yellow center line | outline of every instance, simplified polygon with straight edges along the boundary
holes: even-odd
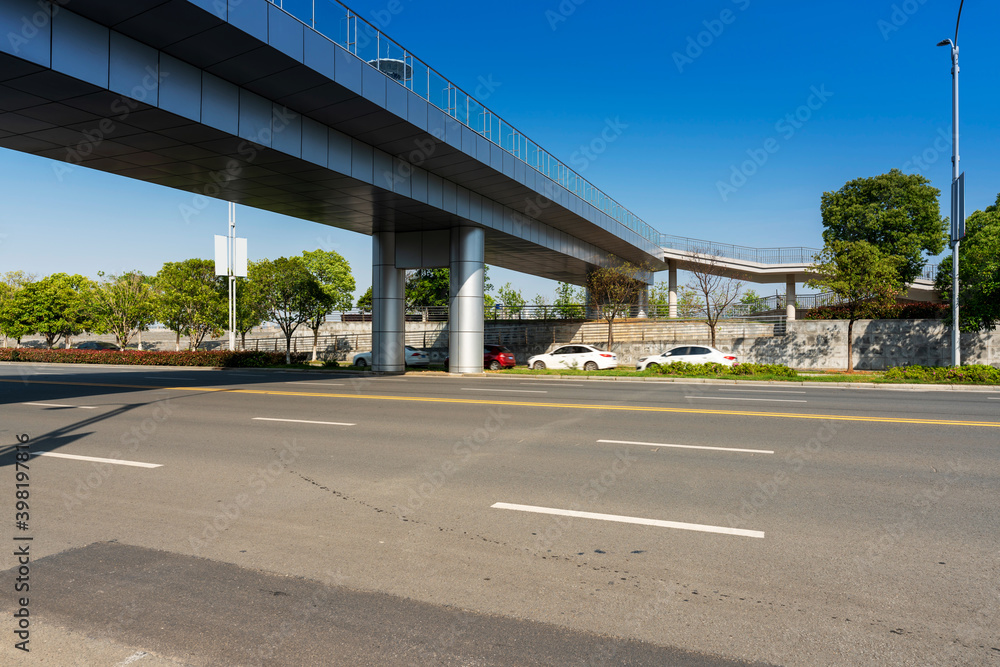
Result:
[[[992,422],[844,415],[720,410],[647,406],[624,406],[593,404],[505,401],[461,398],[395,396],[240,389],[217,387],[175,387],[98,383],[1,379],[0,382],[12,383],[140,389],[151,389],[163,391],[208,392],[276,396],[329,398],[413,402],[522,407],[665,413],[822,420],[857,422],[1000,428],[1000,422]]]

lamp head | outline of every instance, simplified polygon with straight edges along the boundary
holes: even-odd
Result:
[[[942,46],[953,46],[953,43],[951,39],[947,39],[938,43],[937,46],[941,47]]]

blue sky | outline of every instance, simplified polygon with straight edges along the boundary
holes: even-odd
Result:
[[[958,0],[874,0],[821,3],[750,0],[716,0],[685,3],[591,0],[508,0],[500,5],[439,0],[352,0],[351,7],[467,91],[493,89],[482,102],[662,232],[752,246],[821,246],[820,196],[852,179],[898,169],[925,174],[942,193],[942,211],[949,210],[951,87],[949,51],[934,44],[954,34]],[[179,210],[191,195],[77,167],[60,176],[51,161],[0,149],[0,176],[6,193],[0,224],[0,271],[111,273],[134,268],[153,273],[165,262],[212,255],[212,235],[226,233],[226,203],[216,201],[186,225]],[[993,204],[1000,189],[1000,133],[998,129],[1000,49],[994,35],[1000,23],[1000,4],[972,0],[964,10],[961,34],[961,169],[966,170],[968,211]],[[238,208],[238,234],[249,238],[250,259],[294,254],[319,247],[337,250],[351,262],[361,292],[370,284],[370,238],[257,210]],[[553,293],[554,282],[494,268],[490,273],[495,286],[510,281],[528,296]],[[623,130],[599,155],[585,151],[610,122]]]

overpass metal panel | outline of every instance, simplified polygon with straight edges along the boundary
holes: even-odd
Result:
[[[348,7],[337,0],[266,0],[271,4],[343,46],[352,53],[473,130],[481,136],[532,167],[577,197],[588,203],[643,239],[643,245],[655,246],[659,233],[625,207],[594,187],[578,173],[533,143],[527,142],[523,152],[519,133],[476,99],[435,71]],[[397,62],[401,75],[397,76],[386,71],[385,61]]]

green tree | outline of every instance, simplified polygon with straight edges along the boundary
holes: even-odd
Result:
[[[585,299],[584,290],[568,283],[559,282],[555,291],[556,297],[553,303],[554,311],[563,319],[582,319],[585,315],[585,310],[583,306]]]
[[[156,319],[176,333],[175,349],[180,351],[180,339],[182,335],[190,336],[189,349],[196,349],[207,335],[219,336],[228,325],[228,278],[215,276],[215,261],[203,259],[190,259],[179,262],[166,262],[153,280],[156,293]]]
[[[90,279],[77,274],[57,273],[37,281],[24,284],[6,300],[3,318],[8,335],[17,339],[29,333],[37,333],[45,338],[47,347],[51,349],[61,338],[69,348],[71,337],[99,327],[94,321],[92,293],[96,286]]]
[[[853,325],[860,319],[870,319],[894,304],[905,287],[900,276],[900,266],[906,260],[896,255],[884,254],[874,245],[866,241],[828,241],[823,250],[814,259],[815,263],[809,272],[811,276],[807,283],[810,288],[827,290],[839,296],[847,310],[848,328],[847,372],[853,372]]]
[[[235,330],[240,336],[242,349],[246,349],[246,336],[249,331],[263,323],[267,315],[266,308],[261,293],[261,286],[248,278],[236,277],[236,314]]]
[[[753,290],[747,290],[742,296],[740,300],[741,304],[748,306],[748,310],[749,314],[752,314],[763,311],[767,309],[767,303],[765,298],[759,295]]]
[[[363,314],[371,313],[373,308],[373,288],[369,287],[363,295],[359,297],[356,304],[359,311]]]
[[[825,229],[823,236],[825,242],[844,242],[865,241],[877,248],[882,255],[901,257],[900,276],[903,283],[910,283],[919,275],[926,261],[922,252],[937,255],[944,250],[946,238],[946,221],[941,218],[938,200],[940,191],[930,186],[928,179],[918,174],[907,175],[895,168],[890,173],[870,178],[860,178],[848,182],[839,191],[823,193],[821,209]]]
[[[407,279],[405,288],[406,308],[411,309],[423,309],[435,307],[448,307],[450,295],[450,272],[448,268],[437,268],[435,269],[420,269],[412,273]]]
[[[111,276],[103,282],[93,291],[95,306],[95,317],[101,329],[113,333],[119,346],[126,347],[133,336],[146,329],[154,322],[155,316],[153,298],[153,290],[149,279],[140,272],[134,271],[117,276]],[[103,278],[103,273],[98,274]]]
[[[250,265],[250,280],[261,286],[261,300],[266,309],[268,319],[278,324],[286,338],[286,364],[291,362],[291,339],[297,327],[313,318],[318,308],[317,301],[326,297],[316,278],[311,274],[301,257],[286,258],[282,257],[275,260],[264,260]]]
[[[629,313],[632,305],[638,303],[640,290],[645,286],[644,278],[649,269],[610,257],[608,266],[598,268],[589,274],[587,280],[587,289],[592,307],[600,312],[601,316],[608,324],[608,339],[607,344],[609,351],[614,341],[613,334],[613,320]]]
[[[509,282],[498,289],[498,302],[508,318],[519,317],[526,303],[520,291],[516,289]]]
[[[13,338],[19,346],[22,337],[32,333],[26,326],[13,317],[13,312],[9,316],[6,310],[9,301],[24,285],[36,281],[36,276],[19,270],[5,273],[0,281],[0,332],[4,337],[4,347],[8,345],[8,338]]]
[[[959,313],[961,330],[969,332],[994,330],[1000,320],[1000,194],[996,203],[982,211],[977,210],[966,219],[966,237],[959,246]],[[944,299],[950,301],[952,290],[952,257],[948,256],[940,263],[936,285]]]
[[[551,308],[546,297],[538,293],[532,300],[532,304],[535,308],[535,318],[545,319],[549,318]]]
[[[320,329],[329,314],[336,311],[344,312],[351,310],[353,293],[356,285],[349,263],[339,254],[333,251],[318,250],[303,252],[303,260],[307,268],[320,285],[323,295],[316,297],[312,312],[306,323],[313,332],[312,361],[317,359],[318,338]]]

